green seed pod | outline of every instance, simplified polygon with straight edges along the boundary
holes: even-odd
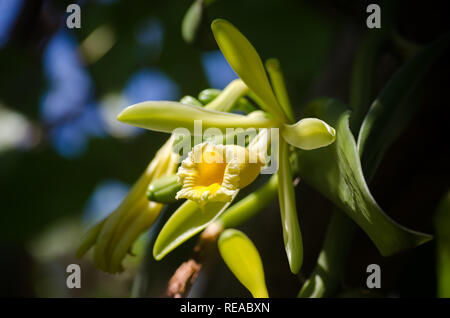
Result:
[[[147,192],[147,196],[148,200],[161,203],[171,203],[176,201],[175,197],[177,192],[181,189],[181,185],[178,183],[176,174],[170,176],[162,177],[150,183]]]

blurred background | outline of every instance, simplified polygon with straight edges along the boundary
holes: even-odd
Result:
[[[181,25],[192,0],[136,1],[105,0],[65,1],[35,0],[0,0],[0,296],[36,297],[129,297],[133,277],[139,266],[148,234],[143,235],[126,261],[127,270],[119,275],[107,275],[93,267],[90,255],[81,260],[75,258],[75,249],[86,229],[114,210],[168,135],[136,129],[116,122],[116,115],[128,105],[147,100],[177,100],[187,94],[195,96],[206,87],[223,88],[236,76],[212,40],[212,34],[206,30],[191,44],[182,38]],[[209,6],[204,21],[206,26],[215,18],[225,18],[238,27],[253,44],[263,59],[278,57],[285,75],[290,96],[298,119],[306,102],[317,96],[331,96],[348,103],[350,75],[356,50],[366,32],[367,5],[375,1],[217,0]],[[443,112],[448,108],[449,56],[439,61],[427,75],[420,88],[420,110],[408,127],[387,152],[370,187],[379,204],[397,222],[416,230],[434,234],[433,217],[441,199],[449,188],[448,121]],[[274,297],[294,297],[315,264],[332,210],[332,204],[302,182],[295,190],[305,250],[304,265],[299,279],[290,273],[284,250],[277,201],[242,227],[258,248],[264,264],[269,294]],[[436,242],[384,259],[364,233],[358,232],[353,243],[345,275],[345,292],[355,292],[365,287],[367,264],[380,264],[382,272],[382,288],[376,294],[389,297],[436,297]],[[400,38],[414,45],[426,45],[450,29],[448,1],[430,1],[417,4],[407,1],[398,5],[395,15],[395,26]],[[194,297],[250,297],[217,256],[210,269],[200,276],[190,295]],[[151,262],[149,297],[163,296],[167,282],[179,264],[189,256],[195,239],[184,245],[160,262]],[[380,57],[376,72],[374,97],[405,59],[396,49],[388,46]],[[66,288],[66,266],[72,263],[81,264],[82,289]],[[76,2],[81,8],[81,28],[70,29],[66,26],[67,6]]]

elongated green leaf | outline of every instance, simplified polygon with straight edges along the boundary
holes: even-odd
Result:
[[[347,262],[347,255],[350,249],[352,239],[357,226],[348,216],[337,208],[334,208],[333,214],[328,224],[322,249],[318,257],[316,265],[309,277],[305,282],[300,291],[297,297],[304,298],[314,298],[329,297],[333,296],[338,289],[340,282],[340,278]],[[372,85],[376,62],[382,46],[386,39],[389,28],[382,28],[381,30],[373,29],[369,31],[364,38],[358,49],[354,60],[351,81],[349,99],[349,105],[352,109],[352,113],[350,117],[350,127],[353,133],[357,133],[373,98],[373,89]]]
[[[440,202],[434,218],[434,222],[436,231],[437,273],[437,296],[443,298],[450,298],[450,190]]]
[[[285,248],[290,267],[292,273],[297,274],[302,266],[303,260],[303,247],[302,238],[299,225],[296,207],[296,203],[289,157],[288,144],[282,139],[280,139],[280,156],[278,174],[279,186],[278,191],[280,208],[281,218]]]
[[[256,298],[267,298],[268,296],[267,288],[265,282],[263,265],[258,251],[250,239],[243,232],[233,229],[228,229],[222,233],[218,241],[218,247],[223,260],[231,271],[236,277],[251,293]]]
[[[319,257],[318,262],[311,276],[305,283],[299,294],[299,297],[324,297],[332,295],[337,288],[341,271],[345,263],[345,258],[340,254],[345,254],[348,249],[344,242],[339,248],[332,243],[336,241],[348,241],[353,235],[353,224],[340,215],[341,211],[336,211],[334,216],[330,222],[324,245]],[[382,28],[386,31],[369,32],[358,51],[354,66],[350,97],[350,103],[354,111],[351,116],[351,125],[354,132],[358,132],[359,127],[370,104],[372,85],[373,70],[378,52],[387,34],[386,29]],[[389,106],[390,113],[376,128],[386,133],[379,147],[366,147],[368,153],[365,158],[377,157],[381,158],[387,148],[416,112],[415,94],[407,94],[409,89],[413,87],[418,75],[413,72],[409,76],[402,78],[406,90],[398,90],[398,86],[388,83],[387,87],[393,90],[391,94],[396,94],[402,99],[401,103],[394,104]],[[365,176],[370,180],[371,176],[375,173],[377,160],[373,160],[370,166],[362,159]],[[420,68],[415,67],[415,57],[402,68],[409,68],[408,64],[420,72]],[[361,151],[364,147],[364,143],[372,138],[361,138],[359,146]],[[373,113],[368,118],[382,114],[382,112],[372,113],[377,108],[373,108],[369,114]],[[373,127],[369,124],[366,128],[366,134],[370,134]]]
[[[190,238],[204,229],[212,222],[228,207],[231,202],[210,202],[201,208],[196,202],[188,200],[180,206],[168,220],[160,232],[156,240],[153,250],[154,259],[160,260],[167,254]]]
[[[253,92],[263,103],[262,107],[267,111],[274,114],[280,120],[287,121],[287,118],[278,101],[271,87],[261,59],[253,46],[240,31],[227,21],[222,19],[215,19],[212,24],[211,27],[218,46],[233,69],[237,74]]]
[[[345,266],[351,240],[355,231],[356,226],[347,215],[336,208],[328,225],[323,247],[318,257],[316,266],[310,276],[305,282],[300,291],[297,297],[302,298],[312,298],[333,297],[338,288],[342,272]]]
[[[374,29],[369,31],[364,38],[357,51],[354,61],[351,80],[349,101],[349,105],[353,111],[350,119],[351,129],[356,135],[374,97],[373,92],[372,85],[375,69],[376,62],[379,55],[381,46],[383,45],[387,37],[388,29],[382,28],[380,29]]]
[[[195,125],[195,121],[201,120],[201,125],[203,131],[209,128],[215,128],[220,129],[223,133],[228,128],[240,128],[245,129],[253,127],[256,128],[262,128],[273,127],[275,124],[273,120],[267,117],[249,117],[241,115],[215,111],[196,106],[167,101],[150,101],[133,105],[126,108],[117,118],[120,121],[138,127],[145,128],[151,130],[170,133],[177,128],[186,128],[192,133],[202,134],[202,130],[194,129]]]
[[[368,113],[364,119],[358,137],[358,146],[362,161],[365,162],[365,169],[372,169],[372,167],[376,167],[381,158],[384,151],[405,125],[414,112],[410,104],[404,102],[411,94],[411,93],[417,86],[424,75],[431,66],[450,46],[450,34],[448,34],[427,47],[410,61],[403,66],[391,79],[372,104]]]
[[[384,213],[373,198],[369,190],[364,178],[355,141],[349,129],[349,112],[344,105],[332,99],[320,99],[308,105],[307,116],[316,117],[326,121],[335,127],[337,132],[336,142],[327,147],[309,151],[299,150],[299,173],[303,180],[318,190],[355,221],[370,237],[382,255],[390,255],[407,248],[411,248],[421,244],[431,239],[429,235],[406,229],[395,222]]]
[[[325,297],[333,295],[337,288],[340,274],[345,263],[347,247],[347,242],[353,236],[354,228],[353,224],[342,215],[340,211],[335,211],[328,228],[324,246],[319,256],[317,264],[313,272],[300,291],[298,297]],[[365,142],[372,140],[369,136],[374,128],[382,131],[383,137],[377,147],[367,147],[365,159],[376,158],[381,158],[388,147],[416,112],[415,94],[408,94],[409,90],[414,87],[416,81],[425,69],[416,67],[417,58],[423,62],[430,63],[419,54],[417,57],[412,59],[399,71],[410,75],[400,78],[395,75],[391,81],[402,81],[405,89],[399,90],[397,85],[391,85],[390,81],[384,90],[385,95],[397,94],[397,101],[402,101],[388,106],[389,113],[385,112],[383,121],[379,121],[379,125],[366,124],[364,134],[367,134],[364,138],[360,136],[359,143],[360,150],[365,148]],[[352,130],[358,131],[360,123],[364,120],[363,116],[369,105],[372,78],[376,55],[386,34],[378,32],[371,32],[360,47],[354,67],[350,102],[355,111],[351,116]],[[373,160],[370,166],[362,159],[365,176],[370,180],[375,172],[377,160]],[[377,107],[373,107],[366,118],[373,121],[376,116],[383,114],[383,112],[377,112]],[[427,56],[435,61],[439,54]],[[404,71],[411,67],[419,73]],[[443,50],[438,45],[432,44],[437,50]],[[343,242],[338,246],[334,245],[336,241]],[[387,92],[388,87],[393,92]],[[379,132],[375,132],[376,135],[380,136]],[[430,49],[428,47],[424,52]]]
[[[283,138],[290,144],[301,149],[310,150],[327,146],[334,142],[336,135],[335,129],[320,119],[314,118],[305,118],[292,125],[283,125],[282,134]]]

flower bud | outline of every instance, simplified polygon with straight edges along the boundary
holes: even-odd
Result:
[[[177,192],[181,189],[181,184],[179,184],[177,180],[179,178],[175,175],[166,176],[155,180],[155,181],[151,182],[148,188],[147,192],[147,196],[148,200],[160,203],[171,203],[176,201],[175,197]]]

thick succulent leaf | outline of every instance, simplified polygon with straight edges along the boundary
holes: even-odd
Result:
[[[263,266],[260,255],[258,251],[250,239],[243,232],[233,229],[226,229],[219,238],[218,243],[219,251],[225,263],[238,280],[248,289],[255,298],[267,298],[268,296],[267,288],[265,282]]]
[[[417,67],[416,63],[429,63],[437,58],[441,54],[427,54],[428,58],[424,58],[424,53],[431,49],[427,48],[419,55],[412,59],[399,71],[409,75],[404,77],[394,76],[383,91],[384,96],[397,94],[396,103],[389,105],[384,105],[386,112],[377,112],[379,106],[372,107],[366,119],[374,122],[376,117],[383,114],[384,119],[377,125],[373,125],[369,122],[365,123],[363,135],[359,139],[359,150],[366,149],[365,159],[376,158],[369,166],[363,159],[362,163],[365,175],[370,180],[376,169],[377,162],[387,148],[416,112],[417,108],[414,102],[415,94],[407,94],[411,90],[417,91],[414,87],[417,79],[421,77],[426,68]],[[347,241],[353,236],[354,228],[353,223],[348,220],[339,211],[335,211],[328,228],[324,246],[319,256],[315,269],[300,291],[298,297],[325,297],[333,295],[337,288],[340,275],[344,266],[348,244],[341,241]],[[384,32],[375,32],[371,31],[361,46],[357,55],[353,72],[350,99],[351,106],[354,110],[351,116],[352,130],[357,132],[369,105],[373,70],[380,47],[386,37]],[[382,132],[373,131],[379,140],[378,147],[365,147],[365,142],[377,139],[370,136],[374,127]],[[435,50],[441,51],[444,46],[433,44]],[[394,83],[398,81],[402,81],[403,90],[399,90],[399,84]],[[333,243],[337,241],[343,242],[338,247]],[[417,72],[408,70],[410,67]]]
[[[241,32],[226,20],[220,19],[215,19],[211,26],[216,41],[220,49],[232,68],[237,74],[261,101],[263,103],[262,107],[267,111],[274,114],[280,120],[286,121],[287,119],[271,87],[261,59],[253,46]]]
[[[203,108],[198,106],[188,105],[176,102],[164,101],[149,101],[136,104],[128,107],[120,113],[117,119],[122,122],[134,126],[151,130],[170,133],[179,128],[186,128],[192,133],[202,133],[202,131],[195,131],[195,120],[201,120],[202,130],[210,128],[216,128],[225,133],[227,128],[240,128],[245,129],[253,127],[256,128],[266,128],[275,126],[275,122],[267,116],[251,117],[235,114],[220,112]]]
[[[201,207],[194,201],[187,200],[186,202],[181,205],[167,221],[157,237],[153,250],[153,254],[155,259],[159,260],[181,244],[207,227],[212,222],[228,207],[231,202],[208,202],[205,206]]]
[[[282,134],[283,138],[290,144],[300,149],[309,150],[315,149],[327,146],[334,142],[336,137],[335,129],[322,120],[315,118],[305,118],[292,125],[283,125]]]
[[[281,218],[285,248],[290,267],[292,273],[297,274],[302,266],[303,260],[303,246],[296,207],[296,204],[291,167],[289,160],[289,152],[287,143],[282,139],[280,139],[280,150],[278,175],[279,185],[278,190]]]
[[[380,93],[377,98],[372,104],[368,113],[362,123],[358,138],[358,145],[361,156],[361,161],[364,162],[364,169],[372,169],[376,167],[384,152],[384,151],[405,125],[414,112],[411,108],[411,104],[405,102],[420,82],[423,76],[435,61],[447,51],[450,45],[450,34],[448,34],[427,47],[402,67],[392,78]]]
[[[336,142],[327,147],[309,151],[299,150],[299,173],[303,180],[318,190],[349,216],[364,230],[374,243],[382,255],[390,255],[405,249],[417,246],[431,239],[429,235],[413,231],[402,227],[387,216],[380,208],[371,194],[364,178],[355,141],[349,129],[349,112],[344,105],[333,99],[319,99],[309,105],[307,112],[307,116],[320,118],[336,128],[337,133]]]

